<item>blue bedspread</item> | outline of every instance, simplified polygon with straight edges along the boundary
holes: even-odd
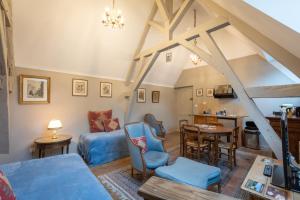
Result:
[[[66,155],[62,155],[44,158],[45,159],[37,159],[2,165],[0,165],[0,169],[4,172],[11,184],[17,200],[92,200],[108,200],[113,199],[89,169],[78,154],[68,154]]]
[[[82,134],[79,139],[78,148],[79,152],[89,165],[93,166],[102,164],[107,163],[112,161],[129,155],[128,148],[124,131],[124,129],[119,130],[107,133],[106,132],[96,133],[90,133]]]

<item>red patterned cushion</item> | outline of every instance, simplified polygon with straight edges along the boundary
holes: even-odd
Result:
[[[1,170],[0,172],[0,199],[3,200],[16,200],[16,198],[14,194],[11,186],[8,180],[5,176]]]
[[[148,152],[147,151],[146,137],[144,136],[139,137],[133,138],[131,139],[134,144],[142,148],[142,153]]]
[[[88,114],[89,123],[90,127],[90,131],[91,133],[100,132],[105,132],[105,129],[103,124],[103,120],[110,119],[112,118],[112,110],[106,110],[108,111],[93,112],[91,110]]]
[[[106,132],[110,132],[115,130],[119,130],[120,128],[119,122],[118,118],[113,118],[115,119],[111,119],[103,120],[103,124]]]

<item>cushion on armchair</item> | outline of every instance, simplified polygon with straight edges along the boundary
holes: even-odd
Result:
[[[146,137],[144,136],[139,137],[133,138],[131,139],[134,144],[142,148],[142,152],[143,154],[147,152],[147,148]]]
[[[0,173],[0,199],[3,200],[15,200],[16,198],[14,194],[11,186],[8,180],[5,176],[3,172],[1,170]]]
[[[95,112],[89,111],[88,114],[88,118],[90,127],[90,131],[91,133],[100,132],[105,132],[105,128],[102,121],[113,118],[112,117],[112,110],[108,110],[106,111]]]

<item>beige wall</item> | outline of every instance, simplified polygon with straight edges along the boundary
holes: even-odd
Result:
[[[213,88],[217,85],[228,84],[226,77],[210,66],[205,66],[196,68],[185,70],[182,73],[176,84],[176,87],[180,87],[184,86],[193,85],[195,90],[198,88],[203,88],[204,92],[204,97],[196,97],[194,92],[194,104],[199,105],[198,109],[194,107],[194,112],[202,112],[204,108],[203,102],[207,102],[207,106],[205,108],[210,108],[213,113],[222,109],[226,108],[229,114],[247,115],[246,111],[243,108],[238,99],[215,99],[212,97],[206,97],[206,88]],[[287,77],[267,62],[257,55],[253,55],[242,58],[231,60],[230,63],[232,65],[233,69],[238,76],[245,87],[263,86],[270,85],[291,84],[294,82]],[[265,115],[271,115],[273,110],[278,109],[280,104],[287,102],[292,103],[296,105],[300,105],[300,98],[283,98],[281,99],[255,99],[258,106]]]
[[[27,159],[31,158],[30,150],[30,146],[35,138],[40,136],[46,131],[48,122],[53,118],[62,120],[63,128],[59,131],[62,133],[67,133],[73,136],[71,151],[76,151],[76,145],[80,134],[85,133],[89,131],[87,116],[88,110],[97,111],[111,109],[113,110],[113,116],[119,118],[122,126],[124,122],[124,112],[127,99],[124,98],[125,87],[123,82],[119,81],[98,79],[99,78],[84,77],[73,75],[46,71],[21,68],[16,68],[16,75],[23,74],[46,76],[51,76],[51,103],[44,105],[19,105],[17,96],[18,86],[16,83],[10,102],[11,120],[10,145],[10,153],[7,155],[0,155],[0,163]],[[176,127],[175,116],[174,88],[161,87],[150,85],[145,85],[147,97],[147,103],[135,103],[133,109],[131,121],[138,121],[142,120],[144,114],[149,112],[155,114],[161,120],[163,120],[165,127],[170,130]],[[88,97],[72,97],[72,78],[80,78],[87,79],[89,86]],[[99,85],[100,81],[107,81],[112,82],[113,94],[113,98],[100,98],[99,89]],[[151,103],[151,90],[158,90],[161,92],[159,105]]]

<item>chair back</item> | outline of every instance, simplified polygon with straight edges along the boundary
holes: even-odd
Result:
[[[142,122],[137,122],[139,123],[134,123],[126,124],[124,129],[125,129],[126,138],[128,146],[129,152],[131,159],[132,167],[140,171],[143,171],[145,167],[144,166],[144,161],[139,148],[133,143],[132,138],[140,137],[145,135],[144,128],[144,123]]]
[[[157,136],[164,137],[165,135],[165,130],[162,124],[162,122],[158,121],[153,114],[152,114],[149,113],[144,116],[144,122],[148,124],[149,124],[149,126],[155,129],[156,135]]]
[[[200,128],[196,126],[192,125],[183,125],[182,128],[182,134],[184,135],[184,139],[186,140],[190,140],[197,141],[198,144],[202,144],[203,142],[204,137],[205,135],[200,132]]]
[[[237,148],[238,142],[238,138],[239,140],[238,134],[239,136],[239,129],[241,128],[237,127],[235,129],[234,127],[232,134],[233,139],[233,143]]]
[[[184,119],[180,120],[179,121],[179,129],[181,133],[182,131],[182,129],[183,125],[187,125],[188,124],[188,120]]]

